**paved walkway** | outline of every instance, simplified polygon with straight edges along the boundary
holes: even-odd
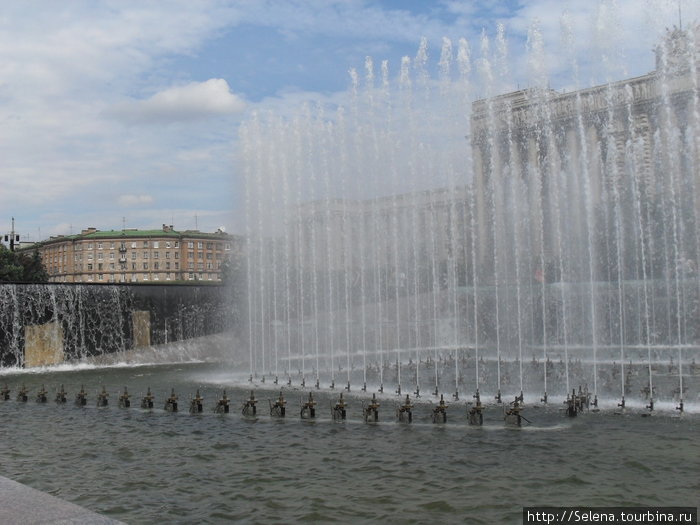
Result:
[[[0,523],[4,525],[38,525],[42,524],[61,525],[83,525],[87,524],[112,525],[117,525],[121,523],[45,493],[0,476]]]

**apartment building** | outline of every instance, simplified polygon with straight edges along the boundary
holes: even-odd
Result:
[[[88,228],[75,235],[53,237],[36,245],[49,275],[49,282],[140,283],[161,283],[188,281],[222,281],[222,265],[234,252],[235,237],[219,230],[213,233],[206,233],[195,230],[175,231],[171,225],[164,225],[158,230],[146,230],[130,229],[103,231],[93,228]]]

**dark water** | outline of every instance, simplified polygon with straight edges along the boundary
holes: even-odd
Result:
[[[634,506],[700,506],[700,415],[660,413],[641,418],[639,412],[617,415],[611,412],[590,413],[566,420],[556,408],[527,407],[523,413],[533,424],[519,429],[503,427],[501,408],[488,407],[483,428],[467,426],[464,403],[450,405],[447,425],[432,425],[429,404],[417,406],[413,425],[393,423],[397,398],[382,399],[379,424],[362,423],[360,398],[349,396],[348,422],[330,421],[330,395],[318,393],[318,421],[299,420],[300,400],[307,392],[285,391],[289,409],[284,420],[269,418],[268,399],[275,399],[278,392],[257,390],[260,417],[250,420],[240,416],[240,408],[249,391],[221,378],[223,365],[189,364],[28,373],[3,373],[0,382],[12,388],[12,400],[0,403],[0,474],[127,523],[327,523],[521,523],[522,506],[547,505]],[[128,385],[135,407],[149,385],[157,399],[154,411],[117,408],[118,392]],[[189,415],[188,400],[198,387],[206,401],[204,414]],[[213,407],[225,386],[232,401],[231,414],[214,415]],[[181,413],[163,412],[163,401],[173,386],[179,394]],[[89,394],[88,407],[78,408],[71,402],[82,383]],[[69,403],[58,407],[51,399],[62,382],[69,393]],[[110,407],[96,408],[96,393],[104,384],[110,394]],[[33,400],[43,382],[51,393],[49,404],[38,404]],[[15,401],[16,391],[24,382],[31,391],[28,403]]]

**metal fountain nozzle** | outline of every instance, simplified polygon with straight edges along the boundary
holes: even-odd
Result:
[[[28,393],[29,391],[24,384],[23,384],[17,395],[17,400],[20,401],[26,402],[28,397]]]
[[[446,412],[447,406],[444,400],[444,396],[441,394],[440,399],[438,406],[434,407],[432,417],[433,423],[446,423],[447,419],[447,415]]]
[[[654,403],[653,398],[650,398],[650,401],[648,405],[646,405],[646,407],[650,412],[654,410]]]
[[[81,389],[79,393],[76,396],[76,405],[83,406],[86,404],[87,399],[87,395],[84,389],[84,385],[81,385]]]
[[[67,394],[64,389],[64,385],[62,384],[59,392],[57,392],[55,400],[60,403],[64,403],[66,402]]]
[[[226,391],[224,388],[222,396],[218,401],[216,406],[214,410],[217,413],[228,413],[230,406],[230,400],[227,396]]]
[[[103,407],[108,405],[108,399],[109,395],[106,391],[104,384],[102,387],[102,391],[98,393],[97,400],[97,406],[101,406]]]
[[[499,389],[496,396],[495,397],[496,402],[499,404],[503,403],[502,402],[502,397],[500,389]]]
[[[153,408],[154,404],[154,402],[153,404],[154,398],[151,392],[150,387],[148,387],[146,395],[142,398],[141,403],[141,408],[148,409]]]
[[[454,400],[458,401],[459,399],[459,393],[457,389],[453,395]]]
[[[124,388],[124,392],[120,395],[119,400],[119,406],[123,408],[127,408],[130,407],[130,395],[127,390],[127,389],[126,385]]]
[[[47,397],[48,391],[46,391],[45,386],[43,383],[41,388],[37,394],[37,402],[43,403],[42,402],[47,402]]]
[[[384,392],[383,383],[381,384],[380,385],[379,390],[378,388],[379,393],[383,393]],[[374,398],[374,393],[373,396]]]
[[[190,404],[190,413],[198,413],[203,411],[203,399],[198,388],[196,391],[195,397],[191,399]]]
[[[346,386],[345,388],[349,393],[351,389],[350,381],[348,381]]]
[[[399,383],[396,391],[396,394],[400,396],[401,394],[401,386]]]
[[[684,404],[682,399],[681,399],[678,406],[674,408],[677,410],[681,413],[683,413],[684,409]]]
[[[175,393],[172,387],[170,397],[166,399],[165,405],[164,409],[167,411],[176,412],[178,411],[178,397]]]
[[[545,404],[547,404],[548,400],[548,396],[546,391],[545,390],[543,397],[541,398],[541,402]]]
[[[617,406],[624,409],[625,407],[625,400],[624,395],[621,399],[621,402],[617,404]]]

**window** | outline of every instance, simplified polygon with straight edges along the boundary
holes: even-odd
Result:
[[[137,252],[131,252],[131,259],[134,260],[137,258]]]
[[[103,254],[102,252],[98,252],[97,257],[98,260],[103,260]]]
[[[159,241],[154,241],[153,244],[153,248],[155,249],[159,248]]]
[[[87,265],[87,269],[88,271],[92,271],[93,269],[93,264],[88,263]]]
[[[101,242],[100,242],[96,243],[96,245],[98,250],[102,250],[103,246],[103,243]]]
[[[175,241],[174,244],[174,248],[179,248],[179,241]]]
[[[92,250],[93,248],[93,243],[88,243],[87,248],[88,250]]]
[[[154,262],[153,268],[154,270],[158,270],[159,268],[159,262]]]
[[[194,257],[194,252],[188,252],[188,259],[193,259]]]
[[[109,257],[110,260],[114,260],[115,259],[114,252],[110,252]]]
[[[148,259],[149,257],[149,253],[146,251],[144,251],[143,254],[143,259]]]
[[[148,281],[149,277],[148,278],[148,274],[143,274],[143,279],[144,281]]]
[[[188,263],[188,269],[194,269],[194,264],[195,263],[192,262]]]
[[[179,252],[175,252],[174,255],[175,259],[179,259]]]
[[[166,241],[165,244],[166,248],[171,248],[171,243],[170,241]]]
[[[203,244],[200,240],[197,244],[197,248],[200,249],[204,248],[203,247]]]
[[[134,240],[131,244],[131,248],[137,248],[137,242],[135,241]]]
[[[111,250],[115,249],[115,242],[110,242],[110,249],[113,249]],[[112,279],[113,281],[113,278]]]
[[[157,259],[159,258],[159,253],[161,252],[154,252],[153,255],[154,258]]]
[[[190,241],[190,242],[187,243],[187,247],[191,249],[195,248],[194,247],[194,243]]]
[[[213,248],[213,243],[209,242],[206,245],[207,250],[212,250]]]
[[[103,263],[98,263],[98,271],[102,271],[103,269]]]
[[[203,260],[203,252],[198,252],[198,258],[199,260]]]
[[[166,270],[170,270],[170,262],[166,262],[165,264],[165,268]]]
[[[98,274],[98,280],[102,281],[103,279],[104,281],[104,275],[102,274]]]
[[[175,262],[174,264],[174,268],[175,270],[179,270],[179,262]]]
[[[229,251],[231,248],[230,243],[225,243],[225,250]]]
[[[93,254],[91,253],[90,252],[87,256],[88,261],[89,260],[92,260],[93,258]]]
[[[144,270],[148,270],[148,262],[144,262],[143,264],[143,268]]]
[[[170,258],[170,252],[165,252],[165,258],[168,259]]]
[[[136,263],[132,263],[131,268],[132,270],[136,270],[137,268],[136,269],[137,264]]]
[[[109,270],[113,270],[115,269],[115,265],[114,263],[110,263],[109,268],[111,269]]]
[[[148,240],[144,240],[143,242],[143,246],[144,248],[148,248],[149,246],[149,242]]]

